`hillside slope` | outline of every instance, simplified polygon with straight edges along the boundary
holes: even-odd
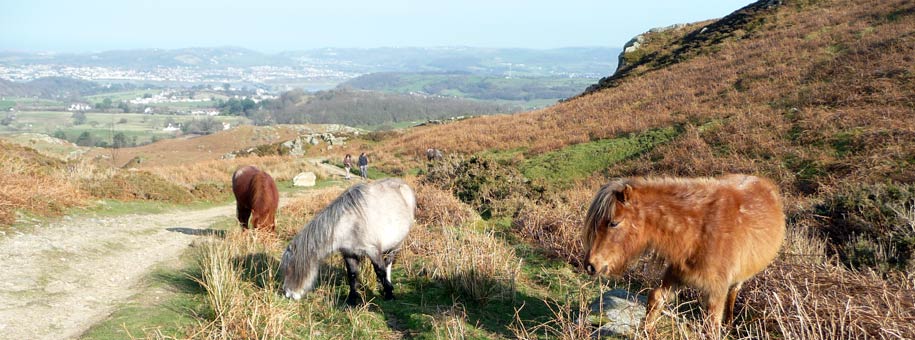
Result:
[[[215,160],[230,152],[291,140],[300,135],[313,133],[336,132],[350,128],[333,124],[327,125],[311,124],[309,125],[284,125],[261,127],[243,125],[232,129],[215,133],[210,135],[173,139],[160,140],[154,143],[137,147],[116,149],[98,148],[86,154],[90,157],[109,159],[119,168],[137,157],[141,157],[141,162],[135,167],[144,168],[159,166],[178,165],[210,160]]]
[[[389,159],[396,166],[407,167],[422,163],[422,152],[431,146],[460,157],[428,166],[427,179],[491,216],[511,220],[513,232],[575,265],[581,260],[580,228],[588,203],[598,186],[617,176],[714,176],[727,173],[751,173],[774,179],[784,195],[789,231],[781,254],[771,267],[746,284],[739,300],[749,325],[737,330],[736,338],[806,338],[810,339],[915,337],[912,321],[915,304],[915,98],[915,4],[911,1],[773,1],[763,0],[721,20],[668,31],[658,40],[667,44],[646,44],[622,75],[604,83],[596,91],[541,110],[506,116],[482,117],[443,126],[422,127],[388,139],[373,151],[376,159]],[[660,273],[645,261],[623,279],[647,286],[656,285]],[[829,326],[807,320],[835,320]]]
[[[272,122],[283,124],[298,124],[309,123],[328,124],[332,123],[363,127],[369,127],[460,116],[504,113],[518,111],[517,107],[510,105],[434,95],[391,93],[345,89],[337,89],[306,95],[301,91],[295,90],[284,93],[279,99],[268,103],[258,114],[269,114]]]
[[[905,1],[875,2],[832,1],[813,4],[793,3],[753,11],[752,28],[734,28],[729,35],[670,53],[692,57],[620,81],[616,86],[544,109],[510,116],[483,117],[447,126],[435,126],[416,130],[384,145],[383,152],[417,155],[431,145],[447,151],[467,154],[493,149],[507,150],[521,147],[527,157],[568,146],[673,125],[691,125],[719,121],[721,128],[700,134],[694,131],[678,141],[655,162],[642,165],[637,173],[659,173],[689,175],[711,174],[729,171],[763,172],[778,178],[784,188],[796,188],[804,179],[802,168],[809,165],[820,177],[811,182],[835,182],[851,179],[881,180],[887,178],[905,181],[915,180],[915,120],[913,116],[915,65],[912,61],[915,44],[915,5]],[[688,146],[691,152],[688,158],[673,151]]]
[[[0,96],[21,97],[37,97],[44,98],[65,99],[74,98],[99,92],[101,88],[98,84],[87,81],[75,79],[59,77],[47,77],[37,79],[23,83],[0,79]]]

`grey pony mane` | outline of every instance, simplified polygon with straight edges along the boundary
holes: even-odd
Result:
[[[304,282],[305,291],[311,290],[321,261],[334,251],[333,240],[336,226],[343,216],[347,214],[355,214],[358,220],[364,220],[365,184],[357,184],[347,190],[321,211],[296,235],[287,250],[287,254],[291,251],[289,259],[284,253],[283,266],[289,266],[292,282]]]

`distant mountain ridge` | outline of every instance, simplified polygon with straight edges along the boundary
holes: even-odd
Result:
[[[16,82],[0,79],[0,96],[22,97],[63,98],[77,97],[96,93],[100,90],[100,86],[93,82],[75,79],[58,77],[48,77],[34,80],[27,82]]]
[[[349,80],[339,85],[338,88],[347,88],[398,93],[418,93],[434,95],[470,98],[481,100],[504,100],[511,101],[556,100],[566,98],[577,94],[592,83],[594,78],[544,77],[508,77],[478,75],[467,72],[382,72],[366,74]]]
[[[577,47],[548,49],[441,47],[328,48],[292,51],[269,54],[238,47],[214,47],[210,48],[153,49],[116,50],[90,53],[39,53],[0,51],[0,66],[47,64],[69,65],[83,67],[119,67],[145,70],[161,67],[176,67],[211,68],[266,66],[311,67],[317,66],[361,73],[392,71],[435,71],[465,71],[480,74],[505,74],[512,72],[540,75],[604,75],[615,69],[619,48],[603,47]]]

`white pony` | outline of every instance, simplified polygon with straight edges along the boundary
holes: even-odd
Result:
[[[313,287],[321,261],[335,251],[340,251],[345,262],[350,288],[350,292],[346,302],[351,305],[359,304],[362,300],[358,292],[359,285],[358,274],[361,257],[368,257],[372,263],[378,279],[382,284],[384,297],[387,301],[394,298],[390,274],[394,257],[413,224],[416,205],[416,199],[413,191],[403,180],[390,178],[370,183],[353,185],[320,212],[293,239],[283,254],[280,269],[284,275],[284,287],[286,297],[298,300]]]

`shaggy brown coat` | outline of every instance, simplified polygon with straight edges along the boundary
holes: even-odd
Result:
[[[703,293],[708,311],[708,325],[720,325],[724,316],[728,324],[732,321],[734,301],[743,283],[762,270],[775,258],[783,242],[785,231],[785,216],[777,187],[769,180],[747,175],[729,175],[724,177],[687,179],[675,178],[636,178],[617,181],[602,187],[593,200],[587,215],[583,242],[587,251],[585,266],[589,272],[617,274],[625,270],[627,264],[650,248],[668,263],[660,287],[650,292],[646,325],[652,327],[670,290],[678,285],[693,287]]]
[[[237,203],[237,218],[243,228],[248,229],[250,216],[253,229],[275,231],[275,215],[278,207],[279,197],[276,185],[272,177],[266,173],[253,166],[245,166],[240,168],[233,174],[232,181],[233,190]]]

